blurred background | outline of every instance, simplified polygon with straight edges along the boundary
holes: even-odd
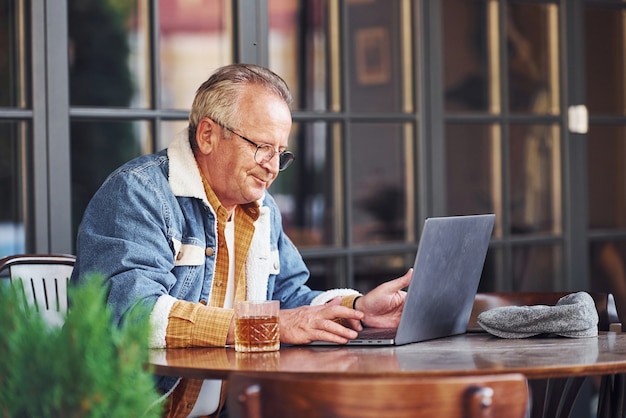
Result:
[[[285,78],[295,97],[290,148],[298,158],[271,188],[283,212],[285,229],[302,253],[312,272],[312,288],[352,287],[365,291],[404,272],[411,266],[425,217],[496,212],[497,220],[480,287],[481,291],[597,290],[614,292],[619,309],[626,313],[626,101],[626,3],[615,0],[245,0],[0,0],[0,256],[23,252],[73,253],[77,228],[90,197],[115,168],[134,157],[162,149],[186,128],[188,111],[196,88],[218,67],[233,62],[251,62],[267,66]]]

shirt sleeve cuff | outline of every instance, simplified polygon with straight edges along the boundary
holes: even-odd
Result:
[[[342,299],[342,306],[345,306],[352,309],[355,309],[355,302],[360,296],[361,298],[361,294],[351,294],[353,295],[343,296]]]
[[[169,315],[166,338],[166,343],[168,348],[193,347],[220,346],[225,346],[228,332],[234,312],[232,309],[228,309],[205,306],[199,303],[177,300],[172,307]]]
[[[310,304],[311,306],[322,305],[328,302],[336,297],[341,296],[342,298],[342,305],[344,304],[343,300],[348,296],[352,296],[356,297],[362,295],[357,291],[352,289],[344,288],[342,289],[332,289],[324,292],[317,296],[312,300]],[[345,305],[351,308],[353,306],[351,305]]]
[[[225,346],[228,333],[234,313],[233,309],[210,307],[200,305],[197,321],[193,335],[193,342],[195,346]]]

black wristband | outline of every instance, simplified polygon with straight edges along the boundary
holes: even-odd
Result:
[[[352,308],[356,310],[356,301],[363,296],[359,295],[353,300],[353,304]],[[363,328],[365,328],[366,327],[362,320],[361,319],[360,323]]]

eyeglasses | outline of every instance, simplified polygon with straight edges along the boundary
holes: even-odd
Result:
[[[292,152],[288,151],[277,152],[271,144],[258,144],[236,132],[227,126],[220,125],[225,129],[256,147],[254,158],[257,164],[262,165],[268,162],[278,153],[279,159],[279,171],[283,171],[294,161],[295,157]]]

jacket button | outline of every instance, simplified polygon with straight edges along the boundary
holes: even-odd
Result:
[[[176,255],[176,260],[181,260],[183,258],[183,254],[182,251],[180,252]]]
[[[205,254],[207,257],[211,257],[214,253],[214,252],[213,248],[210,247],[205,249]]]
[[[207,305],[207,301],[205,300],[200,300],[200,303],[203,305]]]

